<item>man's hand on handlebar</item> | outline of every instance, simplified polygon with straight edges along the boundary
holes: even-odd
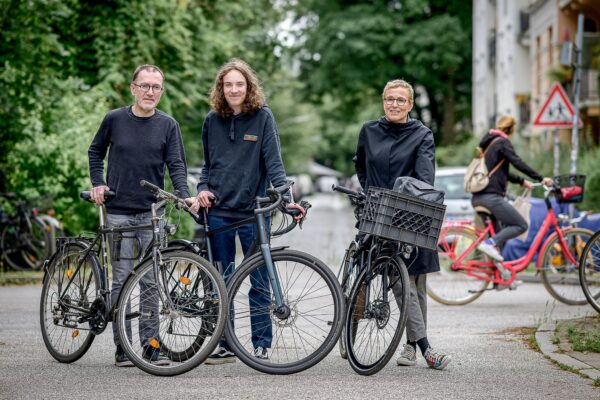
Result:
[[[94,187],[90,190],[91,194],[91,199],[99,206],[103,205],[105,200],[104,194],[105,192],[110,190],[109,186],[104,185]]]
[[[209,208],[213,205],[214,205],[216,201],[216,197],[212,192],[208,191],[205,190],[198,193],[196,197],[197,202],[199,207]],[[196,212],[199,210],[197,209],[194,211]]]
[[[298,212],[292,214],[295,221],[299,223],[303,220],[306,213],[306,211],[303,207],[296,203],[289,203],[291,204],[287,204],[286,208],[298,210]]]

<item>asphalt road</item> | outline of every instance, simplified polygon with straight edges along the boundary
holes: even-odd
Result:
[[[526,283],[515,291],[489,292],[470,305],[457,307],[442,306],[430,300],[429,307],[429,338],[434,347],[451,355],[453,360],[446,370],[438,371],[427,368],[422,358],[416,367],[399,367],[391,363],[374,377],[363,377],[354,373],[346,362],[339,357],[336,349],[322,362],[314,368],[293,376],[271,376],[259,373],[239,362],[222,366],[202,366],[184,375],[168,378],[154,377],[134,368],[117,368],[113,366],[114,347],[109,331],[97,338],[89,352],[78,362],[68,365],[57,363],[47,352],[40,334],[38,310],[41,286],[0,287],[0,399],[61,399],[76,398],[103,399],[139,398],[250,399],[307,399],[369,399],[373,398],[440,399],[600,399],[600,389],[593,387],[590,380],[560,369],[539,353],[529,349],[522,328],[530,328],[547,320],[580,316],[593,313],[592,307],[571,307],[555,303],[540,284]],[[279,241],[295,248],[313,253],[333,268],[335,273],[345,245],[353,234],[351,211],[342,197],[321,195],[311,199],[314,205],[304,229],[293,233]]]

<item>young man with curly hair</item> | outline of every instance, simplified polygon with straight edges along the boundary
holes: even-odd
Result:
[[[252,217],[257,196],[265,197],[268,185],[278,187],[286,184],[286,176],[281,156],[278,132],[273,115],[265,103],[265,97],[258,78],[250,66],[242,60],[232,59],[219,69],[209,97],[212,109],[205,118],[202,135],[205,162],[198,186],[197,201],[201,207],[210,207],[207,220],[212,230]],[[233,272],[236,251],[235,238],[237,232],[245,256],[258,232],[255,224],[249,224],[212,236],[211,247],[214,260],[222,263],[226,281]],[[272,329],[270,315],[250,315],[252,328],[252,340],[255,356],[262,359],[268,359],[272,338]],[[269,287],[267,270],[263,267],[251,276],[252,287],[248,298],[254,308],[268,307],[271,301],[270,292],[261,288]],[[216,352],[207,359],[206,364],[221,364],[236,361],[226,342],[222,341]],[[217,198],[215,205],[210,201],[213,196]],[[289,205],[302,211],[301,206]]]

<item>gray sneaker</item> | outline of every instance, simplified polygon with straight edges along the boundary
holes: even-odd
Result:
[[[488,240],[481,242],[477,247],[477,249],[490,257],[494,260],[499,261],[503,261],[503,258],[497,246],[495,246],[488,238]]]
[[[445,368],[451,361],[451,357],[447,355],[441,353],[435,352],[430,346],[425,352],[424,356],[429,367],[435,369],[441,370]]]
[[[168,357],[162,354],[159,349],[156,349],[148,345],[144,346],[142,355],[143,359],[155,365],[161,366],[170,365],[172,361]]]
[[[115,354],[115,366],[120,367],[132,367],[134,366],[133,362],[130,361],[124,352],[124,351],[121,346],[117,346],[117,348]]]
[[[412,346],[408,344],[404,344],[404,348],[400,354],[399,358],[397,360],[397,365],[402,366],[412,366],[416,365],[416,349]]]
[[[218,365],[228,363],[232,363],[236,361],[236,355],[228,349],[223,347],[218,347],[216,352],[214,353],[206,359],[205,364],[210,365]]]
[[[254,356],[259,359],[264,360],[268,360],[269,358],[268,353],[268,349],[263,347],[260,347],[260,346],[255,349],[254,350]]]

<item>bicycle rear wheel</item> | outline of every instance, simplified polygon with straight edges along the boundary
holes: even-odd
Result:
[[[555,235],[547,244],[544,249],[541,259],[541,279],[548,292],[556,299],[568,305],[582,305],[588,303],[579,281],[579,261],[587,242],[594,233],[589,230],[581,228],[574,228],[563,231],[564,238],[569,251],[577,263],[572,263],[563,252],[558,235]]]
[[[600,231],[594,234],[588,241],[582,253],[579,263],[579,272],[580,284],[583,290],[584,294],[590,305],[600,314]]]
[[[383,368],[394,354],[404,331],[408,314],[408,305],[410,290],[408,273],[404,261],[397,256],[382,256],[375,261],[370,269],[365,269],[358,277],[349,300],[346,318],[345,327],[348,360],[353,370],[362,375],[373,375]]]
[[[281,309],[277,309],[263,258],[259,256],[237,269],[228,282],[229,301],[231,305],[229,318],[226,329],[227,342],[238,357],[247,365],[259,371],[271,374],[290,374],[302,371],[313,366],[323,359],[334,347],[342,329],[344,313],[344,302],[340,286],[331,270],[319,260],[305,253],[292,250],[279,250],[271,253],[284,304]],[[253,353],[256,347],[267,348],[268,359],[255,357]]]
[[[92,331],[92,304],[103,300],[100,294],[101,284],[100,269],[98,261],[95,255],[91,253],[84,259],[80,260],[81,253],[85,250],[85,246],[71,243],[61,248],[53,257],[44,278],[40,304],[40,321],[42,336],[47,349],[56,360],[63,363],[71,363],[82,357],[90,347],[95,337]]]
[[[124,285],[119,299],[116,318],[120,343],[129,359],[138,367],[148,373],[161,376],[172,376],[184,373],[194,368],[205,360],[216,347],[223,332],[226,319],[226,289],[222,278],[216,269],[207,261],[192,252],[180,251],[170,251],[162,254],[163,263],[160,268],[160,278],[155,280],[154,265],[151,259],[144,261],[127,280]]]
[[[10,224],[6,226],[2,233],[2,250],[5,260],[13,269],[20,270],[40,270],[45,260],[51,256],[51,250],[52,232],[46,223],[38,217],[30,217],[30,227],[24,224],[14,225]]]
[[[458,226],[454,227],[443,228],[438,241],[438,252],[440,263],[440,272],[428,274],[427,281],[427,292],[430,297],[441,304],[450,305],[463,305],[472,302],[482,295],[489,284],[488,281],[468,275],[466,270],[451,268],[464,253],[478,238],[477,234],[470,228]],[[474,248],[461,263],[474,262],[486,262],[488,257]]]

